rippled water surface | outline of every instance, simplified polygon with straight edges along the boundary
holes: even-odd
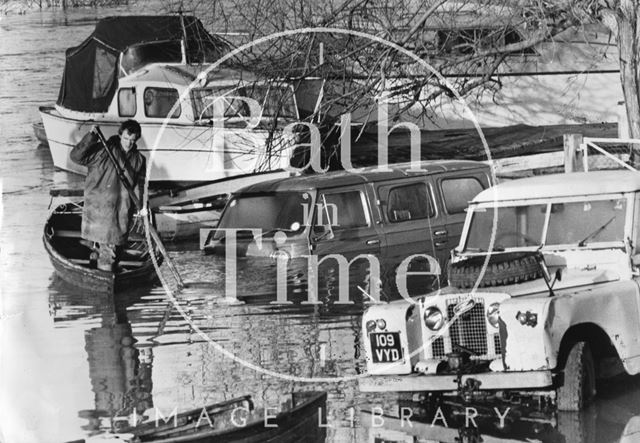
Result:
[[[258,405],[278,406],[291,391],[327,390],[327,441],[451,441],[455,438],[475,438],[452,429],[459,416],[450,411],[450,428],[433,426],[428,411],[422,411],[426,425],[417,423],[412,427],[398,427],[390,421],[375,421],[362,410],[377,406],[386,414],[394,414],[399,406],[394,396],[361,395],[356,378],[363,365],[360,353],[360,313],[357,307],[331,309],[321,306],[274,306],[266,304],[224,305],[223,264],[217,259],[173,245],[171,254],[186,280],[211,282],[189,288],[176,296],[177,306],[170,302],[161,286],[111,297],[77,290],[56,279],[42,244],[41,233],[50,205],[49,188],[81,186],[81,177],[54,170],[47,147],[38,146],[30,124],[39,120],[37,107],[56,100],[61,77],[64,49],[77,44],[90,33],[97,17],[125,13],[129,10],[87,10],[31,12],[21,16],[2,16],[0,22],[0,169],[3,209],[1,232],[2,326],[0,364],[0,440],[8,442],[36,441],[51,442],[83,438],[108,426],[108,417],[154,408],[169,413],[251,393]],[[487,425],[494,436],[519,441],[617,441],[634,426],[640,411],[640,382],[635,377],[602,386],[599,402],[585,414],[551,414],[526,421],[509,422],[505,430]],[[245,266],[239,279],[243,291],[259,295],[273,287],[254,269]]]

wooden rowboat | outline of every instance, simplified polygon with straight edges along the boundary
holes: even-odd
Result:
[[[70,443],[108,443],[112,442],[127,443],[152,442],[159,443],[173,443],[182,442],[197,443],[214,442],[243,443],[293,443],[297,442],[314,443],[324,442],[326,438],[326,404],[327,396],[326,392],[308,392],[304,393],[294,393],[289,401],[278,412],[278,408],[254,409],[250,395],[188,411],[177,415],[169,420],[162,419],[157,421],[152,416],[148,422],[137,426],[118,429],[117,433],[100,434]]]
[[[65,203],[56,207],[45,223],[43,239],[44,245],[57,274],[64,280],[75,286],[93,291],[113,293],[125,288],[129,288],[149,284],[155,281],[157,277],[155,268],[149,253],[143,231],[139,229],[137,234],[130,234],[130,238],[124,249],[124,253],[119,262],[121,270],[114,272],[99,270],[91,263],[90,256],[92,249],[81,241],[82,203]],[[162,257],[157,255],[159,263]]]

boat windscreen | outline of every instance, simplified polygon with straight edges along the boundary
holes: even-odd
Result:
[[[241,117],[249,117],[250,113],[246,102],[239,98],[247,96],[242,88],[217,88],[211,87],[209,88],[195,88],[191,90],[192,101],[194,114],[198,120],[218,118],[223,115],[224,118]]]
[[[247,95],[261,104],[263,117],[273,117],[295,119],[297,118],[296,111],[296,105],[292,89],[288,85],[264,84],[259,84],[247,88]]]
[[[241,98],[246,97],[253,99],[259,104],[262,117],[267,118],[274,117],[292,119],[297,119],[296,105],[293,92],[289,86],[250,85],[245,87],[225,88],[216,87],[196,88],[191,90],[194,114],[198,120],[218,118],[221,114],[225,118],[232,118],[236,117],[245,118],[250,117],[250,108],[247,102]]]

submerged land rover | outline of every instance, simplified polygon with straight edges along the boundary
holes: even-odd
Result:
[[[449,273],[450,286],[425,296],[368,307],[363,316],[363,330],[368,376],[360,381],[362,391],[454,391],[465,394],[489,394],[493,391],[534,391],[555,400],[559,410],[579,410],[595,396],[595,379],[624,371],[630,374],[640,373],[640,174],[630,171],[598,171],[592,172],[540,176],[502,183],[478,194],[468,208],[460,243],[453,252]]]

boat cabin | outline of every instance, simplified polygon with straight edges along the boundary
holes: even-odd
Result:
[[[247,126],[249,119],[262,125],[274,118],[284,121],[298,119],[298,114],[293,85],[275,80],[259,80],[251,73],[230,69],[211,69],[213,65],[192,65],[155,63],[146,66],[119,80],[118,88],[106,112],[92,113],[96,120],[109,119],[120,121],[129,118],[135,119],[141,123],[154,123],[171,125],[236,126]],[[74,111],[57,105],[56,109],[60,114],[72,118],[87,117],[87,113]],[[255,100],[259,107],[252,110],[250,99]]]
[[[287,124],[298,120],[298,111],[292,85],[271,79],[260,79],[252,73],[213,64],[229,51],[230,45],[223,38],[209,34],[197,18],[182,16],[132,16],[106,19],[99,21],[93,34],[78,46],[67,51],[64,74],[56,106],[39,107],[55,167],[86,175],[86,168],[73,162],[69,156],[70,151],[94,125],[99,125],[107,138],[117,133],[121,121],[135,118],[142,126],[142,137],[137,143],[139,149],[147,158],[150,167],[149,180],[156,182],[211,182],[259,172],[279,170],[289,165],[289,149],[293,140],[281,132]]]

